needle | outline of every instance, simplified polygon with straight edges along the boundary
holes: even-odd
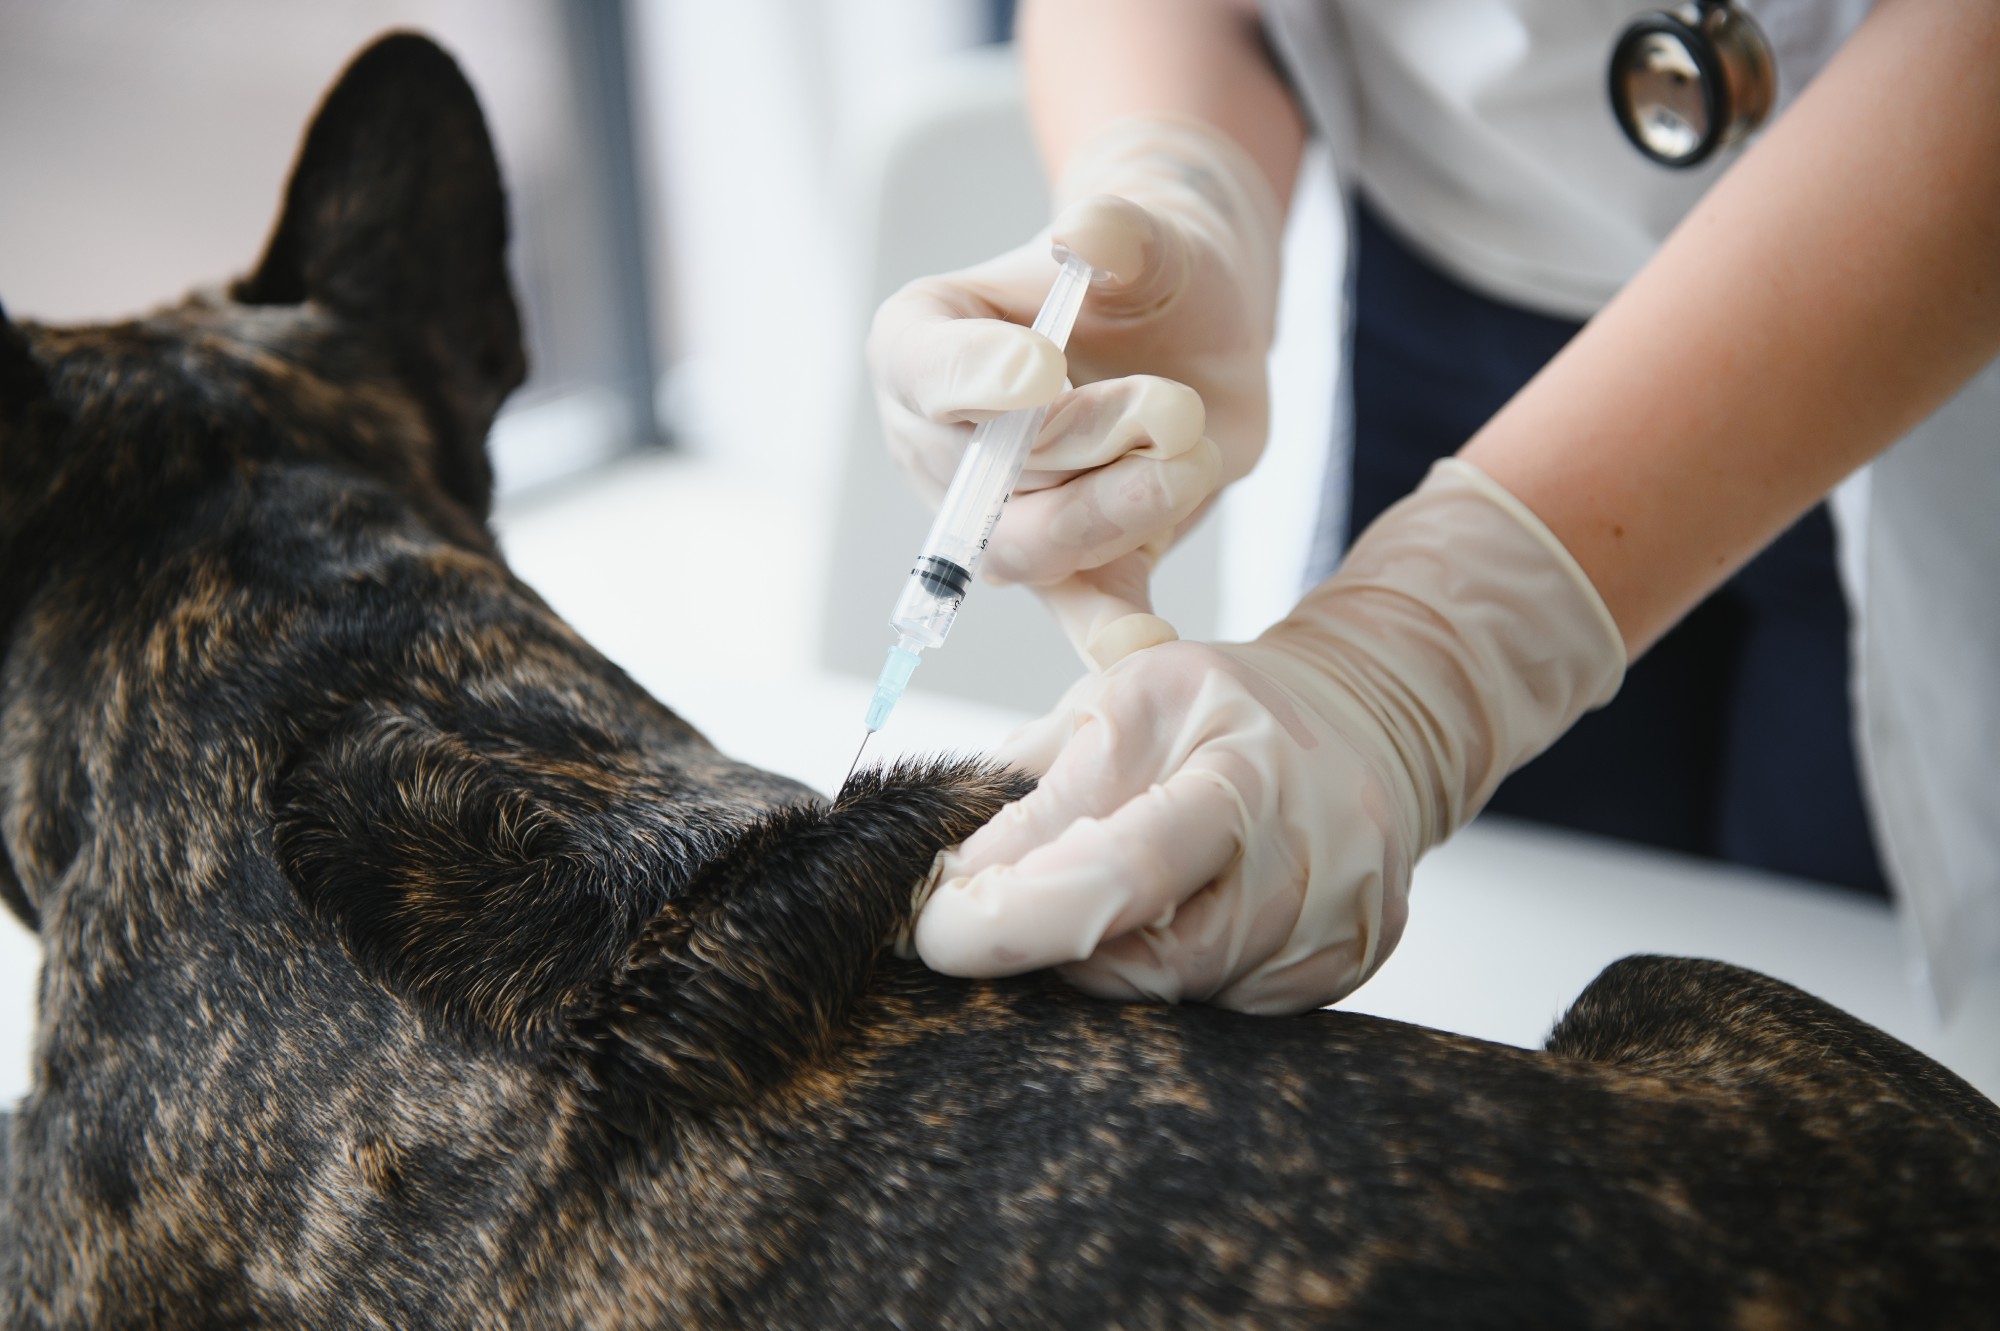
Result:
[[[859,762],[868,742],[875,731],[869,730],[864,732],[864,737],[846,776],[841,784],[843,788],[851,779],[858,767]]]

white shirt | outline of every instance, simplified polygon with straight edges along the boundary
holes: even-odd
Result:
[[[1436,264],[1473,288],[1513,304],[1569,318],[1588,318],[1634,275],[1739,150],[1724,150],[1695,170],[1664,169],[1641,156],[1617,127],[1606,94],[1609,54],[1624,25],[1654,5],[1635,0],[1264,0],[1266,24],[1343,176]],[[1931,989],[1948,1011],[1981,965],[2000,959],[2000,415],[2000,365],[1995,365],[1847,486],[1834,502],[1843,576],[1855,614],[1859,750],[1878,840]],[[1778,115],[1864,18],[1870,0],[1744,0],[1776,54]]]
[[[1266,0],[1266,19],[1310,109],[1331,141],[1341,175],[1444,269],[1493,297],[1562,317],[1586,319],[1631,278],[1740,149],[1723,150],[1694,170],[1667,170],[1641,156],[1624,137],[1610,110],[1607,88],[1608,55],[1625,25],[1650,6],[1634,0]],[[1771,40],[1777,67],[1777,115],[1861,20],[1869,0],[1766,0],[1743,5]]]

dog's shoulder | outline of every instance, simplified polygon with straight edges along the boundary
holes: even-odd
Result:
[[[566,1012],[568,1056],[615,1113],[652,1121],[680,1110],[748,1102],[812,1064],[856,1030],[858,1011],[871,994],[891,938],[908,927],[915,895],[940,851],[961,840],[1028,787],[1024,779],[979,762],[906,764],[857,776],[834,805],[801,805],[759,820],[709,857],[698,873],[647,922],[620,957]]]

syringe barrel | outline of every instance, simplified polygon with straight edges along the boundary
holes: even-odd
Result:
[[[1006,413],[976,427],[891,617],[892,628],[933,648],[944,641],[1045,419],[1046,405]],[[1080,260],[1064,252],[1057,278],[1032,327],[1059,346],[1065,346],[1093,271]]]

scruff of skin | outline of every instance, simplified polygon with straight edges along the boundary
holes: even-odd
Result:
[[[1018,778],[967,762],[861,773],[834,802],[727,759],[578,638],[505,568],[487,531],[486,425],[524,368],[504,263],[504,198],[475,100],[448,58],[420,38],[391,37],[358,58],[314,123],[265,260],[239,285],[121,325],[63,330],[0,322],[0,893],[45,943],[34,1090],[0,1129],[0,1324],[10,1327],[1857,1326],[1978,1323],[2000,1297],[2000,1114],[1957,1078],[1884,1035],[1781,983],[1715,963],[1635,957],[1605,971],[1535,1054],[1344,1013],[1283,1020],[1091,1002],[1044,975],[982,984],[939,977],[885,953],[934,857],[1024,790]]]

